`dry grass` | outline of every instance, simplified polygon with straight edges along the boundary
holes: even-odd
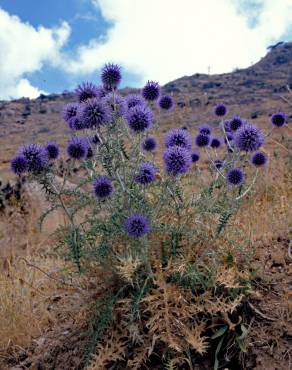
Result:
[[[2,354],[6,353],[16,347],[25,347],[29,345],[34,337],[40,336],[49,324],[55,322],[56,318],[49,310],[49,305],[53,297],[60,293],[61,286],[56,279],[64,267],[64,263],[61,259],[55,258],[44,258],[38,257],[28,259],[20,258],[13,263],[6,259],[4,265],[5,269],[0,274],[0,350]]]

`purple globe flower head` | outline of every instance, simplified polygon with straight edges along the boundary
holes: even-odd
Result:
[[[89,145],[87,152],[86,159],[89,159],[93,157],[93,151],[91,147]]]
[[[58,158],[59,154],[59,147],[56,142],[52,141],[51,141],[47,143],[46,148],[46,149],[48,156],[49,159],[54,159]]]
[[[225,122],[224,120],[224,126],[225,132],[230,132],[231,131],[230,124],[230,120],[226,120]]]
[[[212,129],[208,124],[204,124],[200,126],[199,126],[198,130],[199,134],[210,135],[212,131]]]
[[[110,93],[106,95],[104,99],[105,102],[109,107],[112,113],[114,113],[118,116],[120,117],[124,116],[127,110],[127,106],[124,98],[118,94],[112,95],[114,94]]]
[[[259,149],[262,145],[264,142],[264,136],[261,130],[256,126],[252,124],[246,123],[243,126],[236,131],[234,137],[234,141],[236,146],[239,150],[248,152],[249,151],[255,151]]]
[[[73,117],[69,122],[69,127],[74,131],[79,131],[83,129],[85,129],[83,122],[77,117]]]
[[[74,136],[70,139],[69,144],[67,148],[67,152],[70,157],[78,160],[85,159],[87,155],[88,151],[89,145],[87,138]]]
[[[156,142],[155,138],[151,137],[149,137],[145,139],[142,144],[142,148],[143,150],[151,152],[151,151],[155,150],[157,146],[157,142]]]
[[[98,199],[103,200],[111,196],[111,195],[113,191],[113,186],[111,181],[108,177],[104,176],[100,176],[96,178],[95,179],[93,183],[93,189],[95,194]]]
[[[153,113],[147,106],[143,105],[138,105],[128,110],[126,117],[128,124],[131,130],[136,133],[140,133],[145,131],[152,125],[154,117]]]
[[[26,172],[27,168],[27,161],[24,156],[20,155],[17,156],[11,160],[11,169],[15,174],[20,175],[25,172]]]
[[[228,139],[229,142],[233,141],[234,137],[234,135],[230,133],[226,133],[226,137],[225,136],[224,141],[227,146],[227,140]],[[227,138],[226,140],[226,138],[227,136]]]
[[[21,147],[18,152],[18,155],[22,156],[26,159],[27,163],[27,171],[30,172],[35,173],[39,173],[43,170],[44,170],[48,163],[48,156],[47,152],[44,148],[37,144],[26,144]]]
[[[100,91],[98,87],[92,83],[88,82],[85,82],[78,86],[76,90],[75,91],[78,101],[81,103],[93,98],[99,97]]]
[[[214,162],[215,167],[218,169],[222,168],[224,164],[224,161],[220,159],[216,159]]]
[[[107,63],[103,68],[101,72],[101,80],[105,88],[109,90],[116,89],[120,83],[122,78],[121,73],[121,67],[116,64],[111,63]]]
[[[220,137],[215,136],[211,137],[210,143],[210,147],[214,149],[215,149],[219,148],[222,144],[222,140],[221,137]]]
[[[257,167],[260,167],[266,165],[268,161],[268,158],[266,154],[260,151],[258,151],[253,154],[251,158],[251,164],[252,164]]]
[[[180,128],[176,128],[169,131],[165,138],[165,146],[168,148],[172,146],[179,146],[190,150],[192,146],[192,140],[191,136],[188,132],[187,130],[184,130]]]
[[[69,124],[71,119],[76,116],[79,104],[77,103],[69,103],[65,105],[63,111],[63,117],[65,121]]]
[[[139,214],[131,214],[125,221],[123,225],[124,230],[125,230],[130,237],[137,238],[141,237],[145,235],[150,232],[150,222],[148,218],[143,215]]]
[[[236,116],[232,118],[229,122],[229,126],[231,131],[235,131],[239,129],[239,128],[243,126],[244,122],[243,121],[239,116]]]
[[[144,105],[146,103],[142,96],[137,94],[131,94],[127,96],[126,101],[126,102],[128,109],[130,109],[138,105]]]
[[[107,104],[102,100],[95,98],[86,101],[80,104],[79,108],[77,112],[77,116],[78,118],[85,128],[99,128],[100,126],[108,124],[111,120],[112,117],[111,110]]]
[[[239,186],[243,184],[245,180],[245,176],[243,172],[240,168],[231,168],[227,173],[226,179],[228,184],[229,184],[233,186]]]
[[[135,177],[135,182],[141,184],[145,185],[155,181],[156,177],[157,170],[153,164],[148,162],[142,162],[140,165],[139,171],[137,175]]]
[[[168,111],[172,109],[173,107],[173,100],[171,96],[165,95],[167,96],[163,96],[160,98],[158,103],[160,108],[164,110],[168,110]]]
[[[227,113],[227,107],[223,104],[221,103],[216,106],[214,111],[216,116],[221,117],[225,116]]]
[[[192,159],[190,151],[180,146],[171,146],[164,152],[163,156],[166,172],[175,176],[185,173],[188,171],[191,165],[192,161]]]
[[[108,91],[102,86],[98,86],[97,89],[97,95],[96,97],[101,99],[105,97],[108,93]]]
[[[202,134],[198,134],[195,138],[195,144],[199,147],[204,147],[209,145],[210,141],[210,136],[208,135]]]
[[[279,128],[283,127],[288,122],[288,118],[286,114],[282,112],[276,112],[278,113],[274,113],[271,118],[271,121],[273,125]]]
[[[198,161],[199,161],[200,157],[200,153],[197,151],[192,151],[191,156],[192,162],[195,163]]]
[[[98,145],[100,143],[100,139],[99,139],[98,135],[94,135],[91,139],[91,143],[95,145]]]
[[[153,101],[157,100],[160,94],[160,88],[158,83],[154,81],[148,81],[142,90],[142,95],[146,101]]]

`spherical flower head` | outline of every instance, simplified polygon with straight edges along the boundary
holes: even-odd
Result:
[[[180,128],[176,128],[178,129],[174,129],[170,130],[166,136],[165,141],[165,146],[168,148],[172,146],[178,146],[182,147],[186,149],[191,149],[192,145],[192,140],[191,136],[188,132],[187,130],[184,130]]]
[[[77,112],[78,119],[80,120],[85,128],[97,128],[104,125],[108,124],[111,120],[112,116],[111,111],[108,105],[101,99],[94,98],[86,101],[79,105],[79,108]]]
[[[105,96],[104,100],[110,109],[112,113],[120,117],[124,116],[127,110],[127,107],[126,102],[124,98],[118,94],[112,95],[114,94],[110,93]]]
[[[69,124],[70,124],[70,120],[74,117],[76,117],[77,111],[79,104],[77,103],[69,103],[65,105],[63,111],[63,117],[65,121]]]
[[[145,185],[155,181],[156,177],[157,170],[153,164],[148,162],[142,162],[140,165],[139,171],[137,175],[135,177],[135,182],[141,184]]]
[[[154,81],[148,81],[142,90],[142,95],[146,101],[153,101],[157,100],[160,94],[160,88],[158,83]]]
[[[26,159],[27,163],[27,171],[29,172],[36,173],[40,173],[47,166],[48,162],[48,156],[47,152],[44,148],[37,144],[26,144],[21,147],[18,152],[18,155],[22,156]]]
[[[198,161],[199,161],[200,157],[200,153],[197,151],[192,151],[191,156],[192,162],[195,163]]]
[[[154,117],[153,113],[147,106],[143,105],[138,105],[128,110],[126,117],[128,124],[131,130],[136,133],[140,133],[145,131],[152,125]]]
[[[97,95],[96,97],[101,99],[105,97],[108,93],[108,92],[109,91],[102,86],[98,86],[97,89]]]
[[[93,189],[95,194],[98,199],[103,200],[111,196],[111,195],[113,191],[113,186],[111,181],[108,177],[104,176],[100,176],[96,178],[95,179],[93,183]]]
[[[157,146],[157,142],[156,142],[155,138],[151,137],[149,137],[145,139],[142,144],[142,149],[146,151],[149,151],[150,152],[155,150]]]
[[[98,135],[93,135],[95,136],[92,136],[90,141],[91,141],[92,144],[97,145],[100,143],[100,137],[99,139]]]
[[[233,186],[239,186],[243,184],[245,179],[245,177],[243,171],[239,168],[231,168],[227,173],[226,179],[228,184],[232,185]]]
[[[160,108],[164,110],[168,110],[168,111],[172,109],[173,107],[173,100],[171,96],[165,95],[167,96],[163,96],[160,98],[158,103]]]
[[[218,169],[222,168],[224,164],[224,161],[220,159],[216,159],[214,162],[215,167]]]
[[[48,156],[49,159],[54,159],[58,158],[59,154],[59,147],[56,142],[50,141],[52,142],[48,142],[46,146],[46,149]]]
[[[278,113],[274,113],[271,118],[271,121],[273,125],[279,128],[283,127],[288,121],[288,118],[286,114],[282,112],[276,112]]]
[[[238,116],[233,117],[229,122],[229,126],[231,131],[235,131],[239,129],[239,128],[243,126],[243,121],[239,116]]]
[[[224,126],[225,132],[230,132],[231,131],[230,124],[230,120],[225,120],[224,122]]]
[[[15,174],[20,175],[25,172],[26,172],[27,168],[27,161],[24,156],[20,155],[17,156],[11,160],[11,169]]]
[[[123,225],[124,230],[125,230],[130,237],[137,238],[141,237],[150,232],[150,222],[148,218],[143,215],[139,214],[131,214],[125,221]]]
[[[227,139],[229,143],[230,142],[233,141],[234,137],[234,135],[230,133],[226,133],[226,137],[224,139],[225,144],[228,145],[227,143]]]
[[[259,167],[266,165],[268,161],[268,158],[266,154],[260,151],[258,151],[253,154],[251,158],[251,162],[254,166]]]
[[[89,145],[87,152],[86,159],[89,159],[93,157],[93,151],[91,147]]]
[[[198,130],[199,134],[210,135],[212,131],[212,129],[208,124],[204,124],[200,126],[199,126]]]
[[[127,96],[126,101],[126,102],[128,109],[130,109],[138,105],[144,105],[145,103],[145,101],[141,95],[135,94],[131,94]]]
[[[185,173],[188,171],[191,165],[192,161],[191,155],[190,151],[182,147],[178,146],[171,146],[164,152],[163,156],[166,172],[175,176]]]
[[[69,142],[69,144],[67,148],[67,152],[70,157],[74,159],[80,160],[86,158],[89,146],[88,139],[83,137],[79,137],[75,136],[77,137],[72,137]]]
[[[210,141],[210,136],[208,135],[202,134],[198,134],[195,138],[195,144],[199,147],[205,147],[209,145]]]
[[[79,131],[83,129],[85,129],[83,122],[77,117],[74,117],[70,119],[69,123],[69,127],[74,131]]]
[[[120,83],[122,78],[121,73],[121,68],[117,64],[107,63],[103,68],[101,72],[101,80],[105,88],[109,90],[116,89]]]
[[[78,86],[76,90],[75,91],[77,98],[80,103],[83,102],[87,101],[89,99],[96,98],[100,96],[100,91],[98,87],[92,83],[88,82],[85,82]]]
[[[211,148],[215,149],[219,148],[222,144],[222,140],[221,137],[213,136],[215,137],[211,137],[210,142],[210,146]]]
[[[223,104],[222,103],[218,104],[215,108],[215,112],[214,110],[216,116],[221,117],[225,116],[227,113],[227,107]]]
[[[256,126],[252,124],[246,123],[244,125],[235,132],[234,141],[236,146],[239,150],[248,152],[249,151],[255,151],[259,149],[262,145],[264,142],[264,136],[261,130]]]

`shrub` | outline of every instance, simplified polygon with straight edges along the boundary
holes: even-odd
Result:
[[[68,222],[57,229],[60,246],[66,246],[79,271],[94,269],[99,266],[116,281],[113,287],[104,277],[104,299],[98,306],[94,320],[88,356],[97,346],[98,353],[94,360],[101,368],[115,359],[110,354],[116,352],[120,361],[124,359],[126,346],[132,340],[136,352],[126,360],[137,367],[150,355],[156,342],[164,343],[169,361],[176,357],[172,351],[188,353],[192,350],[202,354],[207,350],[209,338],[205,329],[207,320],[217,315],[230,326],[229,315],[235,312],[248,288],[249,277],[248,268],[237,261],[232,232],[239,232],[227,226],[253,188],[259,172],[267,167],[258,165],[267,159],[265,154],[257,154],[267,136],[253,124],[233,118],[231,130],[235,131],[234,137],[225,131],[230,128],[223,119],[214,130],[219,132],[210,138],[211,128],[207,125],[201,126],[195,138],[179,127],[166,134],[162,157],[152,153],[157,144],[155,134],[159,129],[159,122],[155,121],[154,109],[161,106],[159,84],[149,80],[140,95],[124,99],[116,92],[121,76],[119,67],[108,63],[103,70],[102,80],[106,86],[100,87],[87,83],[77,89],[77,102],[65,106],[64,119],[72,129],[72,136],[69,141],[66,153],[70,156],[61,181],[57,174],[57,166],[52,156],[48,157],[40,146],[32,143],[21,148],[11,165],[17,175],[28,170],[31,179],[42,185],[52,206],[41,219],[57,209],[63,209]],[[215,107],[215,116],[224,118],[228,111],[224,103]],[[198,168],[203,154],[208,159],[208,168]],[[78,118],[80,137],[71,122]],[[195,144],[200,148],[200,152],[191,149]]]

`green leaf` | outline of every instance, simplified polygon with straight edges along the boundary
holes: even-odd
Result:
[[[216,331],[211,338],[211,339],[215,339],[223,335],[226,331],[228,327],[229,326],[224,325],[226,326],[221,327],[220,329]]]
[[[245,353],[247,352],[246,346],[245,343],[245,338],[247,337],[248,333],[248,331],[242,323],[241,328],[242,334],[236,336],[236,342],[237,342],[239,346],[241,351]]]
[[[218,370],[219,366],[219,362],[218,355],[222,346],[223,340],[224,340],[224,336],[223,336],[217,346],[215,353],[215,359],[214,366],[214,370]]]

